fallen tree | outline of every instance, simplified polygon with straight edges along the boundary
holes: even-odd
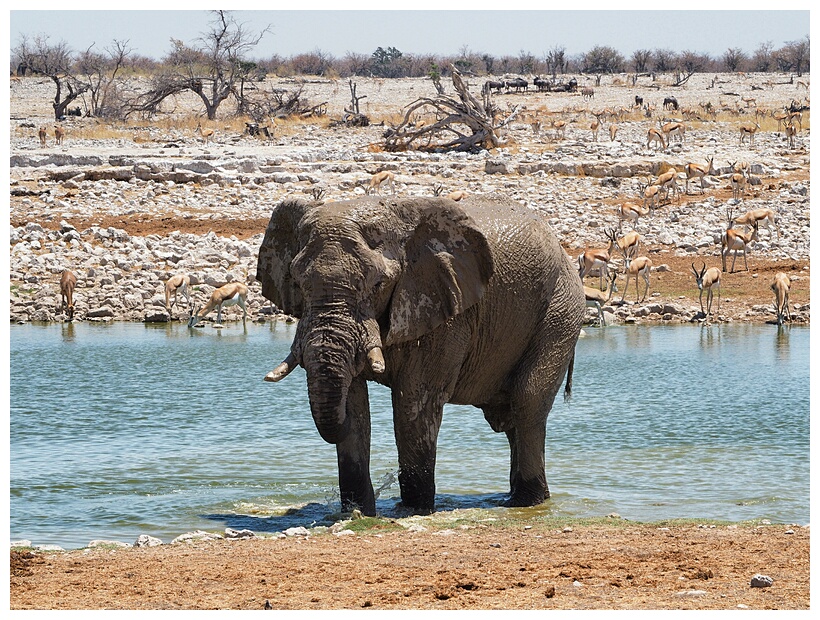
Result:
[[[402,123],[385,131],[383,150],[390,152],[411,150],[434,151],[464,151],[473,152],[501,146],[504,142],[498,131],[512,120],[517,114],[518,106],[514,107],[508,116],[501,121],[496,120],[497,114],[485,96],[486,106],[470,93],[458,70],[451,64],[452,79],[458,98],[441,94],[435,98],[421,98],[406,106]],[[420,122],[416,120],[417,115],[432,115],[436,121]]]

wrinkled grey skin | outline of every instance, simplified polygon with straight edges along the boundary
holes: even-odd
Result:
[[[580,278],[548,226],[536,213],[504,197],[479,196],[457,202],[444,198],[358,199],[346,202],[322,204],[285,200],[274,209],[259,254],[257,276],[265,296],[285,312],[300,318],[289,358],[265,379],[277,381],[298,364],[305,368],[312,415],[320,435],[337,448],[342,509],[360,508],[365,515],[375,515],[375,501],[370,475],[370,414],[366,381],[375,381],[391,388],[402,504],[420,514],[434,511],[436,442],[445,403],[468,404],[481,408],[493,431],[506,433],[511,451],[509,506],[531,506],[549,497],[544,461],[546,418],[569,367],[568,391],[571,383],[571,364],[586,305]]]

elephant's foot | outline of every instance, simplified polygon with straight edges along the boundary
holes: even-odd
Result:
[[[364,516],[376,516],[375,498],[371,486],[370,493],[358,498],[352,497],[348,494],[342,494],[341,503],[341,511],[346,513],[353,512],[354,509],[358,509]]]
[[[536,479],[525,481],[519,479],[515,481],[509,499],[503,504],[507,507],[528,507],[537,505],[542,503],[550,496],[548,487],[544,479],[536,478]]]
[[[399,476],[401,500],[400,506],[412,511],[414,514],[425,515],[432,514],[435,510],[435,485],[433,482],[421,481],[416,476],[404,475],[400,471]]]

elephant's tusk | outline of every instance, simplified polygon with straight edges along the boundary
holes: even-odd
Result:
[[[265,375],[264,380],[271,382],[277,382],[285,377],[294,369],[297,364],[294,356],[291,352],[285,360],[276,367],[276,368]]]
[[[385,361],[380,347],[375,347],[369,351],[367,355],[371,368],[375,373],[380,374],[385,371]]]

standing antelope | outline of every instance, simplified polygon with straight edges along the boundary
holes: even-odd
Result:
[[[40,126],[38,132],[39,139],[41,146],[45,147],[47,142],[47,128],[44,126]]]
[[[639,301],[644,301],[648,293],[649,287],[650,273],[653,263],[651,259],[645,256],[641,256],[633,259],[627,255],[625,258],[625,271],[626,281],[621,300],[623,303],[630,279],[634,276],[636,283],[636,303],[638,302],[639,292],[639,284],[638,277],[642,276],[646,284],[644,295]]]
[[[231,282],[220,287],[214,290],[206,306],[203,309],[200,305],[195,312],[191,314],[188,323],[188,327],[191,328],[197,324],[215,308],[217,308],[217,323],[214,325],[221,327],[222,307],[225,306],[239,305],[243,311],[243,324],[245,323],[247,314],[246,303],[248,288],[244,283],[238,282]]]
[[[777,316],[777,324],[782,325],[787,314],[790,323],[792,319],[789,306],[790,278],[784,272],[778,272],[774,277],[771,288],[775,296],[775,312]]]
[[[640,245],[641,235],[635,231],[631,231],[627,233],[618,240],[616,231],[612,229],[607,229],[606,234],[610,241],[608,252],[612,253],[615,248],[619,249],[625,259],[634,257],[637,253]]]
[[[672,139],[675,135],[680,139],[681,143],[685,142],[685,137],[686,127],[683,123],[677,122],[670,122],[665,124],[660,128],[666,138],[666,142],[671,145]]]
[[[60,285],[62,311],[66,313],[69,321],[73,320],[74,308],[74,304],[73,295],[77,280],[76,276],[70,270],[64,270],[61,276]]]
[[[610,141],[614,142],[618,130],[618,126],[615,124],[611,124],[609,127]]]
[[[730,182],[732,193],[732,198],[738,203],[741,195],[745,193],[747,182],[747,177],[741,172],[736,172],[731,175]]]
[[[55,143],[62,146],[65,135],[65,129],[60,125],[54,125],[55,139]]]
[[[369,195],[373,192],[374,188],[380,196],[381,194],[381,185],[386,182],[387,182],[390,187],[392,195],[395,195],[395,190],[394,173],[389,171],[380,171],[371,176],[368,187],[364,189],[366,194]]]
[[[603,291],[603,272],[608,266],[610,255],[606,249],[595,249],[591,250],[586,250],[578,256],[579,274],[583,282],[584,277],[594,270],[598,269],[599,275],[599,289]]]
[[[201,122],[198,122],[197,126],[195,131],[200,134],[205,144],[209,143],[214,134],[214,130],[209,128],[204,128],[201,126]]]
[[[599,326],[604,326],[606,323],[602,307],[610,300],[616,288],[617,270],[607,268],[608,272],[609,284],[608,288],[609,290],[608,295],[604,296],[604,291],[587,286],[583,286],[585,297],[585,303],[586,307],[592,307],[597,309]]]
[[[172,319],[172,308],[177,302],[179,292],[186,298],[188,312],[190,312],[191,300],[189,291],[190,281],[190,277],[182,274],[177,274],[168,279],[165,286],[165,303],[166,309],[169,315],[169,319]],[[174,296],[174,300],[172,304],[170,300],[172,293]]]
[[[768,231],[770,236],[774,236],[772,229],[773,227],[779,238],[779,229],[777,225],[776,212],[770,209],[761,208],[749,211],[740,217],[733,219],[733,223],[744,226],[744,233],[756,222],[765,226]]]
[[[790,123],[785,126],[785,132],[788,139],[789,144],[789,148],[792,149],[795,147],[795,140],[797,131],[793,124]]]
[[[650,148],[650,144],[654,141],[660,142],[662,150],[666,150],[666,143],[663,134],[659,130],[654,128],[649,128],[647,135],[647,142],[646,149]]]
[[[686,193],[689,194],[688,186],[689,180],[696,177],[700,179],[701,193],[704,191],[704,180],[707,175],[714,174],[713,162],[714,156],[709,158],[706,166],[695,163],[687,163],[684,167],[686,175],[686,183],[685,185]]]
[[[732,222],[731,213],[729,216],[729,227],[721,236],[721,251],[723,272],[726,272],[726,257],[730,251],[734,251],[731,272],[734,273],[734,266],[738,251],[742,251],[744,258],[744,267],[748,272],[747,257],[747,248],[751,242],[758,240],[758,223],[755,221],[752,225],[751,231],[743,233],[736,229],[731,228]]]
[[[600,123],[598,119],[597,119],[591,123],[590,126],[593,141],[597,142],[599,129],[600,129]]]
[[[756,132],[760,127],[759,123],[752,124],[741,124],[739,128],[740,134],[740,140],[741,146],[744,142],[744,138],[747,136],[749,137],[749,145],[750,147],[754,145],[754,136]]]
[[[647,203],[649,203],[649,207],[650,211],[653,207],[657,207],[661,188],[659,185],[647,185],[643,190],[643,200],[644,208],[647,208]]]
[[[679,196],[679,189],[677,183],[677,171],[673,166],[664,173],[659,176],[656,183],[664,193],[664,199],[668,198],[668,194],[670,187],[673,191],[673,196]]]
[[[703,266],[700,272],[696,269],[693,261],[692,268],[696,278],[697,286],[700,292],[699,297],[701,308],[701,313],[708,319],[709,314],[711,314],[711,310],[713,298],[713,290],[717,288],[718,294],[718,312],[720,308],[720,285],[721,269],[714,267],[707,269],[704,261]],[[704,312],[702,297],[704,289],[707,291],[707,310]]]
[[[616,208],[619,218],[621,222],[625,219],[631,220],[633,227],[636,226],[639,218],[648,214],[650,210],[648,209],[644,210],[640,206],[633,203],[625,203],[622,205],[618,205]]]

